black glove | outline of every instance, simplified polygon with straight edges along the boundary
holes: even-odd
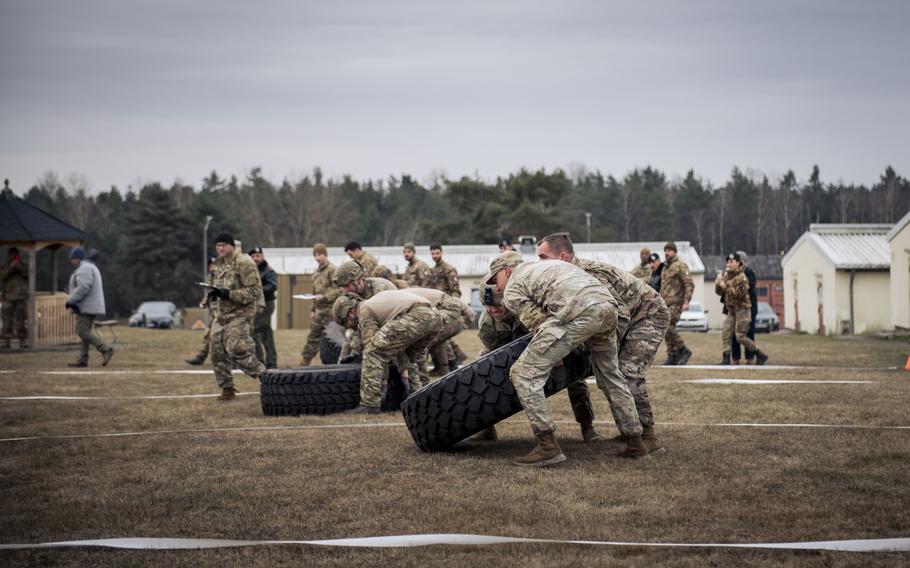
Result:
[[[75,314],[79,314],[80,310],[76,303],[71,302],[67,302],[65,305],[66,308],[71,310]]]
[[[224,299],[230,299],[230,290],[225,288],[214,288],[209,292],[208,296],[209,300]]]

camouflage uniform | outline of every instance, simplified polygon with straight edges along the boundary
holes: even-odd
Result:
[[[646,281],[650,281],[652,270],[649,262],[645,262],[636,266],[631,272],[632,275],[642,280]]]
[[[383,265],[378,265],[377,267],[370,276],[374,278],[378,278],[386,280],[394,284],[397,289],[403,289],[408,287],[406,282],[395,277],[394,273],[387,267]]]
[[[230,299],[215,298],[211,302],[214,319],[212,323],[210,336],[212,361],[216,379],[219,387],[223,389],[233,388],[232,368],[238,368],[252,377],[257,378],[265,371],[264,365],[257,360],[251,332],[252,321],[258,310],[264,308],[265,304],[259,272],[256,265],[249,256],[234,249],[229,255],[215,259],[214,264],[213,286],[230,290]]]
[[[549,415],[543,388],[553,367],[575,348],[583,344],[588,348],[597,383],[610,402],[615,421],[623,435],[631,437],[641,436],[642,432],[633,397],[619,368],[617,332],[619,305],[607,289],[596,279],[574,265],[557,260],[522,263],[514,268],[503,294],[503,304],[528,329],[535,332],[531,342],[510,370],[510,377],[536,435],[555,431],[555,424]]]
[[[27,346],[27,330],[26,326],[27,314],[28,284],[28,265],[21,261],[16,267],[8,264],[0,268],[0,301],[2,301],[2,343],[4,347],[10,347],[10,340],[14,335],[18,338],[20,347]]]
[[[302,354],[302,358],[306,361],[312,360],[319,351],[321,338],[328,323],[332,321],[331,309],[334,302],[341,293],[335,282],[336,267],[331,262],[326,262],[324,266],[318,267],[314,276],[313,287],[313,293],[322,297],[314,299],[314,304],[310,328]]]
[[[738,268],[734,270],[727,270],[722,280],[715,285],[715,292],[723,298],[727,313],[723,329],[723,351],[727,359],[731,350],[731,343],[733,336],[745,347],[747,353],[753,353],[758,351],[756,344],[747,334],[751,323],[751,301],[749,295],[749,285],[748,280],[743,271]]]
[[[432,280],[431,272],[428,265],[414,256],[402,276],[409,288],[416,287],[422,288],[431,286]]]
[[[439,290],[434,290],[426,288],[408,288],[407,291],[428,299],[440,314],[441,322],[440,326],[434,335],[429,347],[429,351],[435,365],[445,364],[448,373],[448,361],[454,358],[450,340],[473,323],[474,315],[469,306]],[[424,376],[428,376],[424,370]]]
[[[431,287],[442,291],[454,298],[461,298],[461,293],[458,278],[458,272],[454,267],[441,259],[431,270]]]
[[[365,276],[365,267],[356,261],[349,261],[344,263],[335,271],[334,284],[340,290],[346,285]],[[393,283],[381,278],[364,278],[365,291],[357,296],[365,300],[370,298],[379,292],[398,289]],[[348,333],[345,343],[342,347],[339,358],[344,359],[350,356],[362,353],[363,346],[360,336],[359,331],[355,329]],[[338,320],[338,324],[344,326],[345,322]]]
[[[441,325],[441,317],[429,300],[405,291],[384,291],[359,304],[358,327],[364,345],[360,396],[361,404],[368,407],[380,407],[382,395],[381,385],[386,379],[388,364],[394,359],[400,371],[407,368],[412,389],[420,389],[425,378],[426,350],[436,331]],[[421,359],[424,375],[420,375]]]
[[[677,256],[665,261],[661,277],[661,285],[660,294],[666,304],[670,314],[670,323],[665,335],[668,354],[672,357],[685,350],[686,345],[676,329],[676,325],[682,313],[682,306],[690,302],[694,291],[694,283],[690,275],[688,265]]]
[[[605,285],[620,306],[617,331],[619,339],[618,361],[620,370],[627,381],[633,396],[642,427],[651,427],[654,423],[653,414],[646,383],[646,376],[669,325],[669,312],[663,299],[643,280],[636,278],[631,274],[607,263],[580,259],[576,257],[573,263]]]
[[[375,277],[377,276],[376,272],[379,266],[378,260],[374,257],[365,252],[358,261],[363,267],[365,271],[365,275],[368,277]]]
[[[483,346],[482,354],[494,350],[528,333],[522,325],[511,313],[507,312],[503,318],[497,318],[484,310],[478,318],[478,336]],[[573,383],[566,389],[575,418],[583,430],[592,428],[595,417],[587,383],[582,380]]]

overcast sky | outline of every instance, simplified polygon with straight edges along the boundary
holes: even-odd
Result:
[[[45,171],[85,174],[95,191],[150,181],[198,183],[209,171],[241,175],[258,165],[273,182],[321,167],[330,177],[381,178],[408,173],[423,181],[434,171],[491,178],[523,168],[566,168],[576,162],[620,177],[634,167],[652,164],[673,177],[691,169],[716,184],[725,181],[734,165],[778,175],[792,167],[802,180],[817,162],[825,180],[873,184],[887,164],[910,176],[910,1],[699,1],[481,2],[381,1],[267,2],[83,0],[0,0],[0,172],[22,193]]]

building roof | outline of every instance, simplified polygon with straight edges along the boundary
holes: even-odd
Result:
[[[753,255],[749,254],[747,261],[747,266],[751,267],[759,280],[783,280],[783,269],[781,263],[781,256],[776,254],[768,255]],[[726,256],[707,255],[702,257],[705,266],[705,270],[704,274],[705,280],[714,280],[717,271],[724,271],[726,268]]]
[[[910,223],[910,210],[908,213],[901,218],[891,229],[887,234],[886,238],[889,243]]]
[[[80,242],[89,239],[90,235],[17,197],[11,190],[5,189],[0,192],[0,242],[15,243],[59,241],[64,242]]]
[[[805,243],[811,243],[836,269],[857,270],[890,270],[890,252],[887,235],[891,225],[883,224],[811,224],[809,230],[803,234],[782,259],[781,264],[786,264],[796,250]]]
[[[639,251],[645,246],[654,251],[661,251],[665,242],[645,243],[606,243],[574,244],[575,252],[581,258],[606,262],[627,270],[634,268],[640,261]],[[462,277],[480,277],[488,272],[490,263],[499,253],[498,244],[480,245],[443,245],[443,259],[454,267]],[[316,264],[311,248],[264,248],[264,255],[272,268],[282,274],[306,274],[315,272]],[[402,254],[403,246],[389,246],[375,247],[365,246],[364,250],[398,275],[405,270],[406,264]],[[687,241],[677,241],[678,252],[681,259],[687,263],[692,273],[699,274],[704,272],[705,268],[696,250]],[[328,259],[337,266],[349,260],[342,247],[328,247]],[[433,265],[428,245],[416,246],[417,257],[429,265]],[[532,251],[522,252],[527,260],[537,260]]]

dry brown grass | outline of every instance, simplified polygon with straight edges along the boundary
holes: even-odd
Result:
[[[37,542],[126,536],[267,539],[308,539],[419,533],[454,532],[585,540],[705,542],[753,542],[901,537],[909,535],[910,430],[743,428],[699,425],[732,422],[908,425],[910,372],[809,369],[778,371],[713,371],[654,369],[650,377],[657,419],[663,439],[671,452],[656,459],[629,462],[612,457],[616,446],[582,444],[565,395],[552,398],[554,413],[565,422],[558,434],[570,461],[545,471],[519,470],[508,460],[530,449],[531,435],[524,417],[514,417],[500,429],[502,440],[494,444],[467,443],[448,454],[421,454],[396,416],[265,418],[254,395],[226,404],[210,399],[72,401],[0,401],[1,438],[163,430],[199,430],[228,427],[301,426],[385,422],[385,428],[260,430],[146,435],[134,437],[50,439],[0,443],[3,514],[0,523],[2,542]],[[801,553],[778,551],[650,549],[573,546],[511,545],[390,550],[282,546],[227,550],[151,552],[82,549],[0,552],[0,563],[38,565],[308,565],[493,565],[562,566],[626,564],[632,566],[774,565],[815,566],[907,564],[908,554]],[[46,395],[139,396],[149,394],[216,393],[212,376],[147,374],[47,375],[37,371],[62,369],[74,353],[0,354],[0,369],[17,369],[15,374],[0,374],[0,396]],[[773,363],[845,366],[904,366],[908,343],[869,339],[847,340],[792,336],[759,336]],[[126,330],[110,371],[188,368],[181,361],[195,350],[199,335],[192,332]],[[860,379],[877,383],[848,385],[710,385],[679,382],[683,379],[730,376],[755,378]],[[700,364],[717,360],[718,334],[686,334]],[[296,363],[304,333],[278,332],[281,363]],[[603,433],[614,434],[603,395],[592,392]],[[236,380],[240,391],[255,391],[256,382],[243,376]],[[478,343],[467,333],[458,340],[470,353]]]

